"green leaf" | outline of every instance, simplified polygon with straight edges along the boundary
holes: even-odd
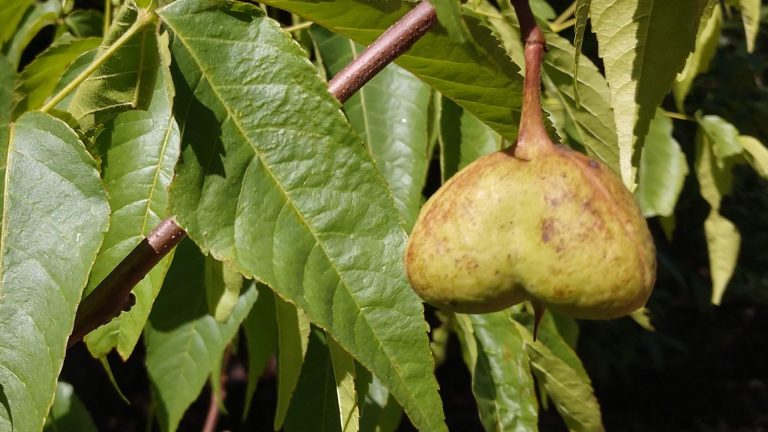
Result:
[[[591,0],[576,0],[576,7],[574,15],[576,20],[574,30],[574,44],[573,78],[575,94],[574,95],[577,108],[580,108],[580,96],[578,90],[578,74],[581,62],[580,58],[581,54],[584,36],[589,15]]]
[[[68,109],[73,116],[78,119],[84,130],[89,130],[112,119],[120,112],[132,109],[147,109],[152,98],[160,62],[159,48],[155,26],[149,25],[140,30],[123,45],[115,51],[111,55],[103,64],[78,87]],[[109,50],[110,46],[135,23],[140,15],[132,1],[127,1],[117,12],[111,26],[104,38],[98,55],[102,55]]]
[[[355,380],[356,376],[354,359],[336,342],[332,338],[327,337],[328,347],[332,363],[335,383],[336,393],[340,417],[341,432],[358,432],[360,428],[360,413],[355,385]]]
[[[469,365],[473,380],[472,390],[478,405],[479,414],[486,431],[538,431],[538,405],[536,401],[533,378],[528,365],[528,357],[525,350],[525,343],[518,330],[507,312],[468,316],[476,344],[477,356],[475,364]]]
[[[170,106],[158,107],[170,95],[164,94],[164,77],[159,78],[152,112],[132,111],[119,114],[115,119],[107,123],[96,141],[96,148],[102,160],[102,170],[113,211],[109,230],[93,269],[86,292],[90,292],[167,216],[168,200],[168,189],[174,174],[174,167],[178,158],[180,149],[179,129],[171,115]],[[109,323],[92,332],[84,338],[93,357],[102,357],[115,348],[125,361],[131,354],[141,334],[173,257],[172,252],[162,260],[132,289],[137,302],[129,311],[123,312]]]
[[[0,245],[0,391],[0,430],[36,431],[42,429],[45,418],[53,401],[57,378],[63,363],[68,337],[72,329],[76,309],[90,269],[107,228],[109,209],[105,192],[98,174],[97,165],[73,131],[61,121],[42,113],[27,113],[10,127],[10,141],[0,149],[3,184],[2,222]]]
[[[452,41],[445,28],[437,24],[411,48],[406,55],[399,57],[396,62],[447,97],[453,100],[513,143],[517,134],[521,102],[522,81],[518,69],[504,53],[491,33],[475,18],[465,16],[465,22],[476,44],[458,45]],[[386,29],[413,7],[412,3],[396,0],[380,0],[373,2],[366,0],[337,0],[332,2],[316,0],[266,0],[265,4],[287,10],[364,45],[370,44]]]
[[[360,407],[360,430],[364,432],[395,432],[401,421],[403,411],[394,398],[380,380],[370,374],[370,372],[358,364],[356,367],[356,384],[358,396],[358,403]]]
[[[275,295],[275,313],[277,321],[278,338],[277,342],[278,346],[277,369],[278,375],[277,404],[274,422],[274,430],[278,430],[282,427],[289,409],[292,397],[298,383],[307,350],[310,331],[310,324],[305,314],[293,305]]]
[[[375,161],[378,169],[386,180],[408,229],[414,224],[420,209],[427,168],[428,123],[430,96],[430,88],[398,65],[391,64],[386,67],[349,99],[344,105],[344,110],[352,126],[365,141]],[[334,75],[361,53],[363,47],[342,36],[334,34],[317,26],[312,26],[311,33],[317,44],[326,68],[330,75]]]
[[[257,300],[243,325],[248,356],[248,375],[243,416],[243,420],[247,419],[253,396],[257,387],[258,381],[269,361],[274,355],[277,349],[277,324],[274,295],[270,289],[262,285],[256,285],[259,292]]]
[[[40,108],[56,87],[65,71],[71,66],[73,62],[83,55],[99,46],[100,38],[75,39],[67,38],[62,38],[62,40],[56,43],[37,57],[34,61],[27,66],[21,74],[16,89],[18,101],[14,109],[14,114],[16,118],[24,112],[36,110]]]
[[[0,28],[0,47],[13,36],[26,10],[36,2],[33,0],[4,0],[0,5],[0,20],[3,24],[3,28]]]
[[[740,142],[738,130],[730,123],[720,117],[712,115],[701,116],[698,112],[696,118],[703,133],[706,139],[710,144],[716,158],[719,167],[723,167],[725,162],[728,158],[742,153],[743,149]]]
[[[11,119],[14,86],[17,80],[17,76],[13,67],[6,58],[0,55],[0,148],[6,148],[8,136],[7,138],[8,129]]]
[[[735,3],[738,5],[741,15],[745,31],[747,48],[747,52],[752,53],[754,52],[755,44],[758,35],[761,18],[761,0],[732,0],[731,2]]]
[[[201,247],[218,259],[233,262],[246,276],[258,278],[307,313],[312,322],[329,332],[354,357],[377,375],[403,404],[417,428],[434,431],[445,430],[421,304],[407,283],[402,260],[406,239],[397,209],[369,154],[343,116],[303,50],[271,20],[252,5],[214,1],[182,0],[158,11],[166,26],[173,32],[174,82],[177,92],[175,105],[184,147],[171,190],[172,208],[182,226]]]
[[[240,324],[248,314],[257,297],[257,291],[254,283],[244,291],[228,320],[222,324],[209,314],[206,302],[204,266],[205,257],[191,241],[185,239],[177,248],[175,257],[169,270],[162,289],[155,302],[145,333],[147,371],[152,385],[158,422],[162,431],[175,431],[184,413],[192,402],[198,397],[214,367],[218,364],[227,345],[235,335]]]
[[[209,313],[213,316],[220,322],[225,322],[229,317],[238,300],[244,282],[241,274],[228,263],[219,261],[207,255],[205,263],[205,269],[207,301],[209,308]]]
[[[735,225],[730,221],[712,210],[707,218],[704,225],[706,236],[712,283],[712,293],[711,300],[713,304],[719,305],[729,281],[736,267],[741,240],[739,232]]]
[[[685,155],[679,144],[672,136],[672,120],[659,110],[651,123],[645,145],[642,150],[639,171],[639,183],[635,195],[644,217],[659,216],[672,216],[685,179],[689,171]]]
[[[739,141],[745,152],[745,157],[758,174],[765,178],[768,178],[768,149],[759,141],[753,137],[743,135],[739,137]]]
[[[63,19],[71,34],[79,38],[98,37],[103,36],[103,27],[104,17],[101,11],[93,9],[77,9]]]
[[[2,53],[14,66],[18,66],[23,52],[28,45],[41,29],[47,26],[56,24],[61,12],[61,0],[44,0],[46,1],[30,2],[32,6],[26,9],[15,31],[11,32],[12,36],[2,48]],[[5,28],[5,22],[0,20],[3,24]],[[0,35],[5,31],[0,30]],[[9,0],[3,0],[4,3]],[[9,28],[13,28],[12,24]],[[16,0],[11,0],[12,3]]]
[[[57,94],[69,84],[95,60],[97,55],[98,49],[93,49],[83,54],[74,61],[60,77],[52,94]],[[63,112],[67,111],[71,102],[74,97],[75,93],[73,92],[67,95],[55,106],[55,110]]]
[[[82,401],[77,397],[71,384],[60,381],[57,384],[54,401],[47,418],[43,432],[63,432],[67,431],[88,432],[97,432],[97,429],[88,411]]]
[[[341,431],[339,408],[336,396],[335,386],[334,371],[327,341],[323,332],[315,328],[312,332],[309,341],[306,358],[297,387],[286,418],[284,430],[288,432],[336,432]]]
[[[440,159],[442,182],[446,181],[456,173],[481,156],[500,150],[503,144],[500,136],[472,115],[450,100],[443,97],[442,102],[442,110],[440,118]]]
[[[614,115],[618,138],[621,174],[625,184],[632,191],[635,187],[635,173],[632,165],[635,149],[642,147],[651,119],[676,76],[682,69],[689,54],[693,50],[699,22],[707,0],[656,1],[652,0],[591,0],[592,29],[597,35],[599,53],[604,62],[606,78],[611,89]],[[675,37],[670,37],[669,28],[675,28]]]
[[[718,46],[721,32],[722,22],[722,12],[718,1],[710,1],[702,16],[702,21],[699,26],[696,47],[694,51],[687,59],[684,69],[677,77],[672,87],[673,93],[678,110],[684,111],[684,101],[691,88],[695,77],[708,71],[711,60],[713,59]]]
[[[456,44],[465,44],[472,41],[472,37],[467,26],[462,18],[461,11],[461,2],[458,0],[429,0],[436,12],[437,17],[441,25],[446,28],[448,34]]]

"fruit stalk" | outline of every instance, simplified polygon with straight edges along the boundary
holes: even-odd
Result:
[[[531,160],[538,152],[552,149],[553,145],[547,134],[541,108],[541,68],[546,46],[543,34],[536,22],[527,0],[511,0],[518,18],[525,47],[524,50],[525,74],[521,117],[517,145],[509,149],[509,153],[520,159]]]

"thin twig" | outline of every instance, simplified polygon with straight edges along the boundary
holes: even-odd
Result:
[[[573,16],[577,7],[578,1],[574,1],[567,9],[552,22],[554,25],[561,24]]]
[[[156,264],[186,236],[186,232],[172,219],[166,219],[147,236],[81,303],[77,311],[74,329],[67,346],[72,346],[92,330],[110,321],[122,311],[131,308],[131,290]],[[389,63],[406,51],[436,23],[435,10],[428,1],[424,0],[387,30],[359,56],[333,78],[329,83],[329,90],[340,102],[344,102]]]
[[[306,21],[297,24],[286,27],[283,30],[290,33],[293,32],[299,31],[311,27],[313,23],[312,21]]]
[[[205,422],[201,432],[215,432],[220,414],[219,402],[216,397],[216,392],[211,384],[209,407]],[[220,380],[221,398],[222,405],[227,396],[226,391],[226,384],[228,380],[227,369],[231,354],[232,345],[230,343],[227,347],[222,357]]]
[[[549,27],[552,32],[558,33],[575,25],[577,21],[576,18],[574,18],[562,23],[550,23]]]

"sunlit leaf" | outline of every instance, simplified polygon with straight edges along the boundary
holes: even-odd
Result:
[[[697,114],[697,120],[705,138],[711,147],[717,162],[718,166],[723,167],[727,158],[742,153],[743,149],[740,143],[738,130],[730,123],[720,117],[713,115],[702,116]]]
[[[358,403],[360,407],[360,431],[365,432],[395,432],[400,424],[403,414],[403,409],[399,406],[394,398],[380,380],[379,380],[359,364],[356,365],[356,385],[358,397]]]
[[[684,100],[689,92],[695,77],[708,71],[710,63],[715,54],[719,43],[722,23],[722,12],[718,1],[710,1],[702,16],[702,23],[700,23],[695,50],[687,59],[684,69],[677,77],[672,88],[678,110],[684,111]]]
[[[753,137],[743,135],[739,137],[739,141],[745,152],[745,156],[747,160],[757,173],[763,177],[768,179],[768,149],[759,141]]]
[[[669,216],[673,213],[685,179],[689,171],[685,155],[680,147],[680,144],[672,137],[672,120],[659,110],[651,123],[645,145],[642,150],[639,171],[639,181],[635,195],[644,217],[659,216]]]
[[[574,56],[573,67],[574,89],[577,91],[574,93],[576,105],[578,108],[580,104],[580,96],[578,90],[578,75],[581,62],[580,60],[584,36],[588,19],[591,0],[576,0],[575,19],[576,20],[574,28]]]
[[[450,100],[443,97],[442,102],[442,110],[440,120],[440,160],[442,181],[445,182],[457,172],[481,156],[500,150],[502,146],[502,140],[500,136],[472,115]]]
[[[761,12],[762,0],[729,0],[729,3],[735,3],[739,8],[741,15],[746,37],[747,51],[750,53],[754,52],[755,45],[759,31],[761,16]]]
[[[404,55],[396,59],[397,63],[454,101],[512,142],[516,139],[521,102],[522,79],[517,68],[504,53],[497,41],[477,19],[465,16],[465,22],[476,44],[458,45],[452,41],[444,27],[437,25],[424,36]],[[386,29],[413,7],[413,3],[396,0],[337,0],[332,2],[316,0],[266,0],[266,4],[290,11],[365,45],[370,44]]]
[[[45,27],[56,23],[61,13],[61,0],[43,0],[45,1],[32,2],[32,6],[25,11],[19,24],[18,27],[2,49],[2,53],[15,65],[19,64],[23,52],[36,35]],[[3,0],[4,3],[9,0]],[[5,27],[4,21],[2,26]]]
[[[312,322],[324,329],[360,362],[373,371],[403,404],[415,425],[425,430],[445,430],[421,304],[405,279],[402,258],[406,239],[395,204],[364,145],[348,123],[303,50],[257,8],[249,4],[212,1],[181,0],[157,11],[173,34],[174,78],[177,94],[175,109],[184,147],[171,190],[172,208],[182,226],[203,249],[218,259],[234,263],[247,276],[256,277],[307,313]]]
[[[89,432],[97,432],[97,429],[88,411],[85,406],[75,393],[71,384],[60,381],[57,384],[54,401],[47,418],[43,432],[62,432],[66,431]]]
[[[0,5],[0,22],[4,24],[0,30],[0,47],[13,36],[26,10],[36,2],[33,0],[4,0]]]
[[[310,332],[310,324],[304,312],[298,309],[292,304],[287,302],[276,296],[275,301],[275,314],[277,322],[278,337],[277,341],[278,345],[277,370],[278,374],[277,403],[273,429],[278,430],[282,427],[287,415],[292,398],[300,377],[307,349]]]
[[[332,338],[328,338],[328,347],[332,363],[335,381],[336,395],[338,403],[340,418],[341,431],[346,432],[355,432],[359,431],[360,425],[360,417],[357,394],[355,387],[355,366],[354,359],[339,345]]]
[[[147,371],[152,385],[158,422],[162,431],[175,431],[187,407],[198,397],[214,367],[220,363],[221,355],[255,302],[258,294],[254,283],[245,289],[226,323],[221,323],[207,313],[204,270],[205,257],[191,241],[185,239],[176,249],[176,254],[151,314],[145,334]]]
[[[693,50],[701,15],[708,0],[655,1],[651,0],[591,0],[590,10],[592,29],[597,35],[599,53],[604,62],[606,78],[611,89],[620,158],[621,174],[625,184],[633,191],[635,186],[635,173],[632,165],[635,149],[642,147],[651,119],[676,76],[682,69],[689,54]],[[668,29],[675,28],[674,37],[670,37]]]
[[[72,329],[75,312],[108,223],[109,205],[94,161],[74,131],[61,121],[42,113],[26,113],[10,126],[10,139],[0,148],[3,185],[0,249],[0,387],[0,430],[36,431],[41,429],[52,402],[69,335]]]
[[[207,255],[205,265],[205,270],[207,302],[209,307],[209,313],[213,316],[220,322],[225,322],[229,317],[239,298],[240,293],[244,283],[242,275],[228,263],[218,261]]]
[[[718,305],[721,301],[726,288],[736,267],[741,240],[739,232],[734,223],[717,213],[711,211],[704,224],[712,281],[712,294],[711,299],[712,303]]]
[[[364,140],[376,162],[376,166],[386,180],[407,227],[413,226],[421,205],[421,193],[426,179],[429,105],[431,96],[429,87],[397,65],[389,64],[344,104],[344,110],[352,126]],[[363,47],[340,35],[336,35],[318,26],[312,26],[311,33],[317,44],[327,71],[332,77],[362,52]]]

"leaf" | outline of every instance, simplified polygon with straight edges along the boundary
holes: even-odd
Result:
[[[16,67],[18,66],[23,52],[35,36],[46,26],[56,24],[61,12],[61,0],[46,0],[42,1],[30,2],[32,6],[26,9],[18,26],[12,36],[2,48],[2,54]],[[9,0],[3,0],[4,3]]]
[[[708,71],[711,60],[713,59],[718,46],[721,32],[722,22],[722,12],[718,1],[710,1],[702,17],[702,22],[699,26],[696,47],[687,60],[684,69],[677,77],[672,87],[673,93],[678,110],[684,111],[684,101],[691,88],[695,77]]]
[[[275,296],[275,313],[277,321],[278,339],[277,374],[278,372],[277,404],[274,422],[274,430],[278,430],[282,427],[289,409],[294,392],[298,383],[305,357],[310,333],[310,324],[305,314],[293,305]]]
[[[551,353],[562,361],[572,369],[580,378],[584,383],[591,384],[591,381],[578,356],[574,350],[561,334],[554,313],[550,311],[546,311],[539,324],[537,335],[537,341],[546,347]],[[533,313],[517,313],[514,317],[517,322],[526,326],[526,331],[520,333],[528,340],[532,341],[532,334],[534,323],[534,318]],[[564,321],[565,317],[559,316],[557,320]]]
[[[407,54],[398,58],[395,62],[447,97],[453,100],[510,141],[514,142],[517,132],[521,102],[522,80],[518,69],[504,53],[491,33],[475,18],[466,16],[464,21],[475,41],[475,45],[453,43],[445,28],[438,24],[409,49]],[[370,44],[386,29],[412,8],[412,3],[396,0],[379,0],[375,2],[364,0],[337,0],[332,2],[316,0],[267,0],[264,4],[287,10],[364,45]]]
[[[207,255],[205,263],[205,270],[207,303],[209,307],[209,314],[215,317],[217,321],[224,322],[228,319],[239,298],[240,293],[243,286],[243,278],[241,274],[228,263],[221,262]]]
[[[323,332],[317,329],[313,329],[308,345],[307,354],[298,384],[285,423],[284,432],[334,432],[341,431],[339,409],[336,397],[333,365],[329,351],[328,343]]]
[[[635,195],[644,217],[659,216],[668,216],[672,215],[682,189],[685,178],[689,171],[685,155],[679,144],[672,136],[672,120],[659,110],[650,125],[646,143],[642,150],[639,171],[639,183]]]
[[[761,18],[761,0],[733,0],[732,2],[737,3],[740,11],[745,31],[747,48],[747,53],[753,53],[759,30]]]
[[[98,432],[90,415],[82,401],[77,397],[71,384],[60,381],[57,384],[54,401],[50,411],[43,431],[46,432],[75,431],[82,432]]]
[[[110,219],[110,228],[94,265],[86,292],[91,292],[168,214],[168,189],[174,174],[174,167],[179,156],[180,140],[178,126],[171,115],[170,106],[158,107],[168,95],[164,95],[163,84],[165,77],[157,81],[154,112],[132,111],[119,114],[115,119],[107,123],[96,141],[96,148],[102,160],[102,169],[113,212]],[[93,357],[103,357],[115,348],[124,360],[128,359],[139,339],[173,257],[173,252],[158,263],[132,290],[137,302],[129,311],[123,312],[109,323],[98,328],[84,338]]]
[[[427,168],[428,123],[430,96],[430,88],[408,72],[396,65],[391,64],[386,67],[349,99],[344,105],[344,110],[352,126],[364,140],[376,162],[376,166],[386,180],[408,230],[414,224],[420,209]],[[317,26],[313,26],[310,31],[318,46],[326,68],[330,75],[335,75],[362,52],[363,47],[342,36],[334,34]]]
[[[538,405],[536,401],[533,378],[530,371],[524,341],[507,312],[496,313],[468,316],[476,343],[477,355],[476,362],[469,367],[473,378],[472,390],[478,405],[479,414],[486,431],[537,431]]]
[[[768,179],[768,149],[759,141],[755,138],[750,136],[743,135],[739,137],[739,141],[745,152],[745,156],[747,160],[757,173],[763,177]]]
[[[0,55],[0,148],[4,149],[7,145],[7,135],[9,126],[11,121],[11,117],[13,97],[13,91],[17,77],[13,66],[8,62],[6,58]]]
[[[107,228],[109,209],[106,196],[94,161],[73,131],[61,121],[42,113],[27,113],[10,126],[10,141],[2,145],[2,231],[0,239],[0,391],[0,430],[36,431],[42,429],[45,418],[53,401],[57,378],[62,366],[68,338],[73,326],[75,312],[90,269]]]
[[[737,264],[741,238],[737,228],[732,222],[712,210],[704,223],[712,282],[712,293],[711,300],[714,305],[720,305],[724,292]]]
[[[155,26],[146,26],[115,51],[103,64],[78,87],[68,108],[70,112],[81,124],[83,129],[87,131],[114,118],[120,112],[132,109],[147,109],[151,101],[160,62],[159,49]],[[125,33],[139,19],[139,13],[132,1],[127,1],[117,12],[99,50],[99,55],[103,55],[117,39]]]
[[[394,398],[380,380],[370,374],[370,372],[358,364],[356,367],[356,387],[358,390],[358,403],[360,407],[360,430],[364,432],[395,432],[401,421],[403,411]]]
[[[411,290],[405,278],[402,260],[406,239],[397,209],[365,148],[345,119],[303,50],[258,9],[250,4],[181,0],[158,11],[166,26],[173,32],[174,82],[177,93],[175,107],[185,147],[171,189],[172,208],[182,226],[202,248],[218,259],[234,263],[246,276],[259,279],[308,314],[313,323],[328,331],[353,357],[376,373],[404,406],[417,428],[434,431],[445,430],[420,299]]]
[[[445,97],[442,101],[442,110],[440,120],[440,160],[442,180],[444,183],[457,172],[462,169],[481,156],[500,150],[503,144],[500,136],[469,113]]]
[[[63,38],[41,54],[25,68],[20,77],[16,89],[17,101],[14,111],[15,118],[25,112],[36,110],[43,106],[46,100],[52,93],[65,71],[71,66],[73,62],[86,53],[98,47],[100,39],[96,38],[79,39]]]
[[[733,125],[720,117],[712,115],[701,116],[698,112],[696,118],[703,133],[707,140],[710,144],[716,158],[718,166],[723,167],[726,159],[742,153],[743,149],[739,140],[739,132]]]
[[[94,49],[85,53],[76,59],[59,78],[58,82],[52,93],[55,95],[63,89],[70,83],[94,61],[96,57],[98,49]],[[74,92],[67,95],[53,108],[58,111],[65,112],[67,111],[71,102],[75,94]]]
[[[360,427],[360,416],[355,385],[355,380],[356,376],[354,359],[335,341],[329,337],[327,341],[334,374],[336,393],[340,417],[341,432],[358,432]]]
[[[429,0],[436,12],[437,17],[441,25],[446,28],[448,34],[456,44],[465,44],[472,41],[472,37],[467,26],[462,18],[461,11],[461,4],[459,0]]]
[[[192,402],[198,397],[214,367],[219,363],[224,350],[235,335],[240,324],[248,314],[257,297],[257,291],[254,283],[245,289],[227,322],[221,323],[208,314],[205,291],[204,264],[205,258],[191,241],[185,239],[176,249],[176,253],[162,289],[155,302],[145,333],[147,371],[152,385],[158,422],[162,431],[175,431],[184,413]]]
[[[580,60],[584,36],[589,15],[591,0],[576,0],[575,16],[574,39],[573,79],[575,92],[574,97],[577,109],[580,107],[580,98],[578,90],[578,74],[581,62]]]
[[[635,187],[635,174],[632,166],[634,150],[642,147],[651,119],[677,74],[682,69],[689,54],[693,50],[699,22],[707,0],[656,1],[652,0],[591,0],[590,10],[592,29],[597,35],[599,53],[604,63],[606,77],[611,90],[618,140],[621,174],[625,184],[632,191]],[[668,32],[670,28],[675,28],[675,36],[671,38]]]
[[[36,2],[33,0],[4,0],[0,5],[0,20],[3,24],[3,26],[0,30],[0,46],[10,39],[14,34],[26,10]]]
[[[78,38],[99,37],[103,36],[103,27],[104,17],[101,11],[93,9],[77,9],[64,18],[64,22],[72,34]]]
[[[274,294],[268,287],[257,284],[258,294],[257,300],[243,325],[248,356],[248,375],[243,416],[243,420],[247,419],[253,396],[257,387],[258,381],[269,361],[274,355],[277,349],[277,325]]]

